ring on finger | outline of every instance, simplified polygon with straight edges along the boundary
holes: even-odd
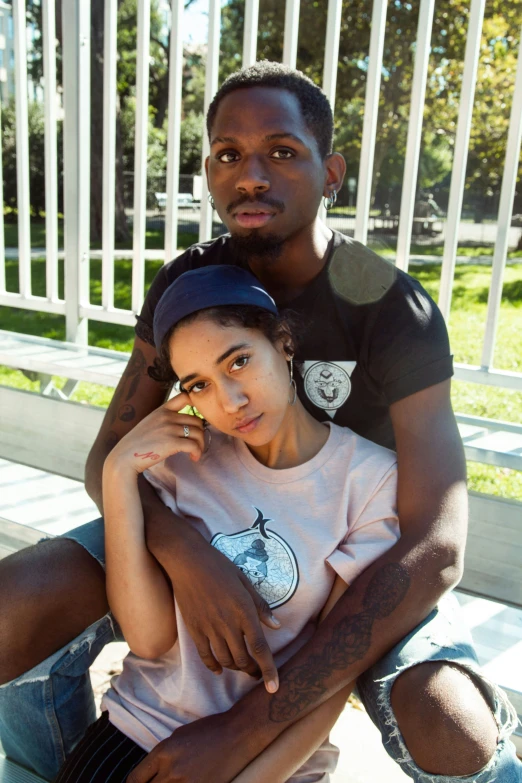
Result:
[[[184,438],[188,438],[190,435],[190,430],[188,426],[184,424],[183,429],[183,436]]]

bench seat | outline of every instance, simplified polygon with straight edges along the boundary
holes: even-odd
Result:
[[[128,361],[129,353],[97,348],[0,330],[0,364],[28,372],[33,372],[49,378],[53,376],[62,376],[74,381],[85,381],[115,388]],[[457,414],[457,421],[468,460],[522,471],[522,426],[500,421]]]

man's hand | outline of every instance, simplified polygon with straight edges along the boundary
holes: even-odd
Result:
[[[230,783],[248,763],[249,759],[243,743],[237,741],[237,732],[227,728],[226,713],[209,716],[178,728],[171,737],[159,743],[131,773],[127,779],[127,783],[188,783]]]
[[[263,677],[268,693],[276,692],[278,685],[278,673],[261,625],[277,630],[280,626],[269,607],[242,572],[186,522],[180,521],[174,526],[171,512],[155,497],[162,508],[149,506],[150,498],[145,501],[148,519],[154,515],[154,524],[147,526],[147,544],[171,580],[177,603],[189,632],[205,665],[216,674],[221,674],[223,668],[239,670],[256,677]],[[168,525],[159,523],[166,513],[168,517]],[[140,490],[148,490],[142,486]]]

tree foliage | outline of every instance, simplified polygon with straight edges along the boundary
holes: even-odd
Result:
[[[499,190],[513,88],[518,37],[522,21],[522,4],[516,0],[490,0],[486,6],[468,171],[467,188],[475,192]],[[463,65],[469,16],[469,3],[461,0],[437,0],[432,36],[419,179],[420,187],[429,188],[445,179],[451,171],[461,89]],[[387,16],[374,169],[374,189],[400,187],[403,176],[419,9],[419,3],[396,0],[390,4]],[[351,0],[343,6],[338,64],[335,121],[336,149],[343,153],[347,161],[348,176],[357,177],[360,157],[371,26],[371,5],[363,0]],[[297,66],[321,86],[328,3],[324,0],[301,0]],[[221,72],[222,79],[240,65],[244,17],[244,0],[229,0],[223,11],[223,26]],[[260,0],[261,29],[258,38],[258,59],[281,60],[284,25],[284,4],[276,0]]]
[[[468,199],[486,210],[500,190],[522,17],[521,0],[488,0],[481,45],[466,184]],[[469,0],[437,0],[432,37],[418,187],[429,191],[436,186],[447,195],[453,160],[469,14]],[[391,0],[387,16],[373,182],[376,205],[388,200],[393,211],[398,210],[404,167],[419,9],[418,1]],[[335,115],[335,145],[347,160],[348,177],[358,177],[365,102],[372,5],[362,0],[344,2],[339,50]],[[123,171],[133,171],[138,0],[119,0],[117,87],[118,91],[117,196],[117,229],[122,236],[127,229],[123,195]],[[156,0],[152,0],[149,84],[148,176],[151,180],[165,176],[168,117],[168,91],[170,32]],[[194,174],[200,171],[203,124],[203,102],[205,78],[205,48],[193,46],[185,49],[182,80],[181,174]],[[92,182],[94,210],[91,215],[93,238],[99,238],[101,223],[102,118],[103,110],[103,0],[92,0]],[[322,83],[328,0],[301,0],[297,66],[318,84]],[[245,0],[227,0],[223,8],[220,66],[220,80],[241,66]],[[260,0],[258,59],[282,60],[285,3],[280,0]],[[30,106],[31,193],[33,212],[44,212],[43,113],[40,106]],[[6,106],[2,120],[6,203],[16,208],[15,108]],[[43,78],[41,42],[41,4],[28,3],[28,18],[36,31],[29,69],[35,84]],[[60,18],[66,0],[57,3],[57,32],[60,36]],[[61,63],[58,47],[58,77],[60,83]]]

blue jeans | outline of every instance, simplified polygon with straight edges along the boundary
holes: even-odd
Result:
[[[522,764],[516,757],[515,748],[508,738],[518,723],[516,713],[503,692],[480,673],[471,638],[459,613],[459,607],[454,595],[444,597],[430,616],[384,657],[358,679],[357,689],[369,715],[381,733],[386,750],[408,776],[419,783],[448,783],[452,781],[484,783],[522,783]],[[96,717],[88,669],[105,644],[121,637],[110,616],[106,615],[74,640],[45,661],[15,680],[0,687],[0,739],[8,756],[48,779],[54,778],[62,764]],[[499,729],[499,740],[494,756],[483,770],[471,776],[453,777],[427,774],[417,766],[408,751],[392,710],[390,696],[393,684],[400,673],[413,666],[428,661],[448,661],[459,665],[477,680],[490,705]],[[75,540],[104,566],[103,520],[99,519],[67,533],[65,537]]]

